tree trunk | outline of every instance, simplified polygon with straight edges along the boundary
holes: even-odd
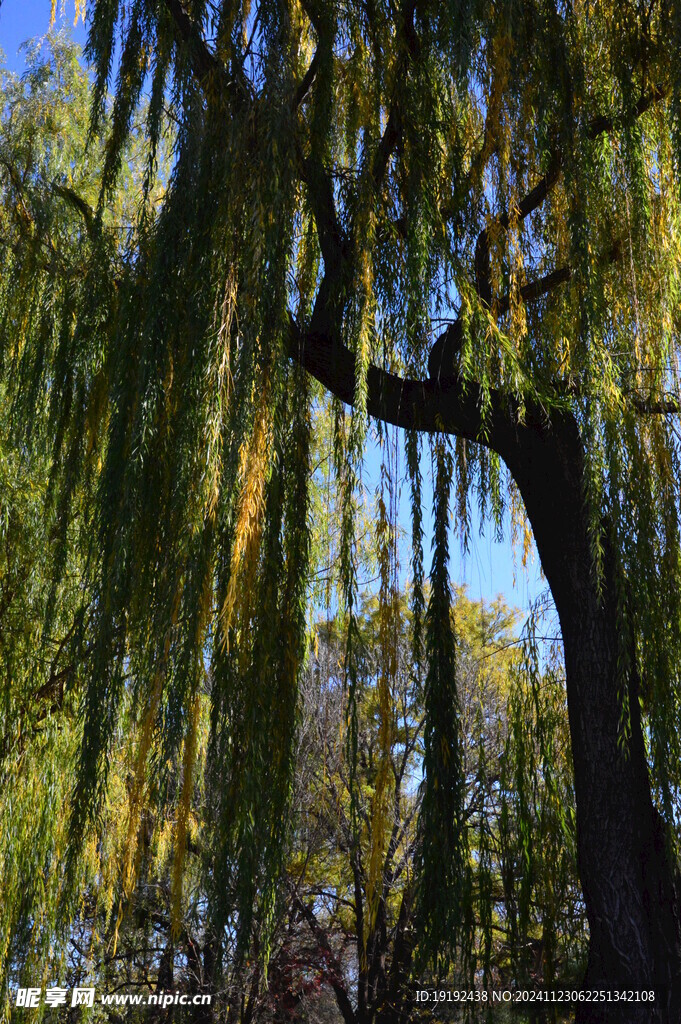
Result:
[[[546,431],[523,429],[507,460],[522,493],[542,563],[558,611],[564,645],[568,704],[576,795],[578,863],[591,935],[585,991],[605,992],[605,998],[632,992],[634,1000],[655,991],[655,1002],[583,1002],[576,1007],[576,1024],[652,1022],[676,1024],[681,1020],[681,949],[678,872],[668,853],[664,823],[653,806],[635,680],[630,679],[631,736],[625,745],[621,738],[622,704],[618,674],[618,630],[614,560],[606,549],[601,593],[597,588],[590,550],[583,470],[584,452],[576,423],[570,416]]]
[[[403,893],[393,944],[392,957],[387,988],[382,1005],[375,1018],[376,1024],[405,1024],[410,1014],[410,1002],[408,984],[411,971],[415,937],[413,926],[413,906],[414,896],[412,882],[409,882]]]
[[[448,432],[487,445],[504,459],[520,489],[560,619],[565,651],[568,705],[574,764],[579,868],[591,932],[590,955],[584,990],[601,990],[614,1001],[618,992],[655,993],[655,1002],[582,1002],[576,1009],[577,1024],[634,1024],[654,1021],[665,1024],[681,1023],[681,942],[679,916],[681,885],[668,853],[664,825],[653,807],[636,694],[630,679],[631,735],[626,747],[620,742],[621,700],[618,678],[618,639],[616,569],[612,559],[606,561],[601,593],[595,579],[589,541],[583,446],[576,419],[569,413],[548,415],[539,404],[525,403],[521,412],[516,401],[496,390],[485,394],[474,386],[463,388],[457,376],[423,381],[404,379],[371,365],[367,372],[367,410],[372,416],[408,429]],[[352,405],[355,394],[355,356],[333,332],[333,313],[319,294],[312,328],[304,338],[292,330],[290,354],[336,396]],[[480,412],[485,403],[489,406],[484,422]]]

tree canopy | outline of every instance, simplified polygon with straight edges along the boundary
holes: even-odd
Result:
[[[214,833],[209,864],[218,934],[235,910],[244,936],[255,918],[266,936],[273,911],[293,775],[298,681],[304,663],[311,542],[312,419],[327,392],[332,396],[333,468],[339,495],[338,542],[351,765],[358,746],[358,494],[369,419],[403,429],[412,500],[413,662],[425,671],[425,774],[419,855],[424,878],[438,876],[438,898],[421,889],[421,925],[437,955],[459,935],[463,798],[455,641],[450,615],[449,515],[454,508],[465,535],[474,496],[486,520],[500,529],[506,511],[529,520],[559,613],[565,646],[582,877],[592,933],[591,983],[656,988],[664,1021],[680,1003],[681,934],[673,905],[679,890],[673,866],[679,785],[679,547],[678,328],[681,9],[674,2],[600,4],[547,2],[262,3],[96,0],[90,5],[88,55],[94,70],[86,155],[62,142],[41,104],[40,80],[20,98],[4,93],[0,360],[4,401],[23,449],[47,459],[54,524],[45,634],[60,612],[74,530],[85,524],[79,551],[82,601],[72,641],[86,658],[83,737],[69,829],[70,872],[103,807],[120,706],[129,699],[138,727],[124,868],[131,887],[152,741],[160,737],[158,771],[184,751],[177,829],[186,827],[200,695],[208,667],[211,683],[209,786]],[[396,579],[394,480],[388,471],[378,522],[386,681]],[[421,433],[430,435],[433,464],[433,556],[428,593],[424,584]],[[642,1019],[643,1009],[579,1009],[583,1019]],[[633,894],[624,909],[610,891],[619,884]]]

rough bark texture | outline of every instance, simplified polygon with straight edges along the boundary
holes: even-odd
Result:
[[[602,592],[598,595],[590,552],[583,480],[583,449],[575,421],[567,417],[542,435],[526,436],[508,461],[523,495],[541,559],[558,611],[564,643],[568,702],[576,790],[579,868],[591,933],[589,962],[584,990],[655,992],[655,1003],[579,1003],[576,1015],[577,1023],[660,1021],[669,1024],[681,1021],[681,956],[678,873],[667,852],[664,824],[652,804],[635,680],[630,679],[631,735],[627,744],[621,742],[622,684],[618,677],[618,631],[614,559],[606,546]]]

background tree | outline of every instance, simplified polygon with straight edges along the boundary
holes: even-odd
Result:
[[[270,983],[269,1000],[297,997],[312,1019],[326,994],[334,993],[340,1017],[348,1024],[428,1019],[432,1009],[415,1003],[415,990],[428,985],[470,990],[481,982],[492,987],[573,985],[586,951],[585,915],[576,876],[574,814],[563,672],[547,666],[540,672],[531,635],[523,647],[514,635],[514,616],[499,600],[489,607],[469,600],[460,590],[452,612],[456,623],[465,788],[463,822],[468,869],[464,906],[469,933],[446,972],[431,974],[424,963],[418,926],[418,817],[423,791],[423,682],[414,678],[409,616],[404,595],[400,598],[396,669],[391,685],[394,728],[388,752],[382,750],[380,701],[381,611],[377,597],[362,600],[360,620],[361,651],[358,764],[361,835],[356,847],[353,840],[349,763],[344,739],[343,627],[341,622],[320,623],[316,649],[304,682],[295,804],[299,808],[289,872],[291,932],[277,957],[296,953],[298,969],[277,989],[276,973]],[[387,757],[393,782],[387,821],[375,812],[382,759]],[[435,1017],[485,1019],[489,1006],[438,1007]],[[315,983],[304,989],[305,969],[314,973]],[[542,1019],[555,1020],[555,1005],[543,1013]],[[373,878],[379,849],[378,879]]]
[[[115,38],[123,44],[93,229],[78,232],[88,256],[87,287],[70,288],[52,264],[36,263],[27,289],[17,242],[5,247],[2,350],[8,393],[26,424],[49,408],[58,416],[50,462],[66,531],[75,488],[82,487],[94,519],[87,568],[93,610],[84,735],[71,826],[72,859],[102,807],[115,722],[129,672],[143,717],[139,778],[154,734],[170,761],[190,736],[206,658],[211,658],[214,935],[259,929],[266,960],[292,780],[297,679],[303,662],[309,535],[310,408],[317,393],[305,369],[335,396],[335,467],[343,497],[339,551],[347,627],[345,671],[350,697],[349,744],[358,753],[358,651],[355,501],[368,414],[405,429],[413,493],[415,661],[428,667],[421,866],[438,872],[443,899],[430,905],[421,886],[421,926],[437,957],[459,936],[465,859],[460,848],[463,784],[454,645],[449,617],[447,520],[453,471],[465,524],[467,490],[474,489],[493,522],[521,497],[561,620],[575,777],[579,866],[591,931],[587,988],[656,990],[656,1016],[673,1022],[681,1004],[681,946],[673,831],[678,785],[678,472],[676,339],[678,323],[678,11],[674,2],[589,6],[545,3],[436,5],[230,4],[97,0],[91,10],[89,54],[95,65],[92,134],[102,127]],[[142,183],[136,228],[113,260],[102,229],[145,91],[148,176]],[[435,537],[429,608],[423,624],[421,487],[415,430],[433,433]],[[177,129],[172,169],[156,213],[151,184],[167,105]],[[579,1003],[578,1020],[648,1020],[649,1005]],[[12,220],[19,240],[39,237],[18,201]],[[437,862],[432,847],[437,833],[446,836],[449,856]],[[453,454],[443,434],[458,437]]]

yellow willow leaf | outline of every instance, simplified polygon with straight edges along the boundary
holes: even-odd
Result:
[[[212,559],[203,577],[199,601],[199,606],[197,618],[196,641],[200,646],[204,638],[208,623],[213,607],[213,586],[212,588],[214,566]]]
[[[391,826],[391,818],[390,813],[394,788],[394,776],[392,772],[389,757],[382,756],[377,776],[371,811],[371,847],[367,880],[367,902],[369,910],[365,926],[365,940],[368,939],[368,932],[375,924],[382,888],[383,867]]]
[[[220,479],[222,471],[221,444],[222,430],[231,397],[232,387],[230,356],[230,344],[232,327],[236,308],[236,273],[232,265],[227,276],[221,302],[216,310],[214,322],[217,329],[217,347],[215,364],[211,369],[208,382],[209,392],[213,397],[207,423],[207,445],[206,468],[203,484],[203,494],[204,518],[215,519],[220,490]]]
[[[133,890],[136,878],[136,868],[139,826],[145,793],[145,770],[152,737],[153,723],[162,691],[162,672],[157,672],[152,699],[144,720],[136,764],[134,780],[129,799],[128,820],[124,850],[122,873],[122,890],[114,933],[113,956],[116,953],[119,931],[123,918],[125,903]]]
[[[178,938],[181,928],[182,904],[182,878],[185,859],[188,828],[194,779],[194,772],[201,701],[200,692],[194,697],[188,734],[185,745],[182,790],[178,810],[174,849],[173,870],[171,888],[171,931],[174,938]]]
[[[153,688],[148,708],[144,717],[136,761],[135,774],[129,799],[128,818],[122,873],[122,889],[114,935],[114,956],[116,950],[120,926],[122,922],[125,903],[132,891],[136,880],[139,826],[146,792],[146,766],[152,740],[154,724],[163,689],[166,667],[170,650],[171,636],[169,630],[165,638],[163,659],[155,675]],[[178,590],[173,605],[171,620],[176,621],[180,603]]]
[[[523,540],[522,564],[524,568],[526,568],[528,559],[532,548],[532,534],[527,519],[524,523]]]
[[[107,376],[104,370],[100,369],[95,378],[90,392],[85,421],[86,451],[88,455],[92,452],[103,420],[107,414]]]
[[[266,475],[269,464],[272,435],[272,418],[269,406],[269,388],[266,382],[262,389],[253,432],[249,441],[243,443],[240,455],[240,470],[241,490],[235,535],[230,564],[229,581],[221,612],[221,626],[223,634],[223,643],[227,644],[228,633],[234,617],[239,586],[243,599],[248,600],[249,585],[252,581],[257,563],[264,505]]]

